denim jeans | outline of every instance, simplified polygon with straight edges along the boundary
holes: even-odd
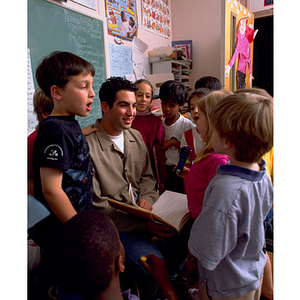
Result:
[[[137,285],[142,298],[149,298],[155,295],[158,288],[156,281],[152,278],[142,266],[141,262],[139,262],[140,258],[143,256],[147,257],[148,255],[153,254],[159,258],[163,258],[161,253],[151,240],[151,235],[144,232],[119,232],[120,239],[124,247],[125,251],[125,269],[130,275]]]
[[[73,293],[67,292],[61,289],[57,286],[56,289],[58,297],[58,300],[83,300],[83,298],[77,294],[75,293]]]
[[[175,233],[171,238],[160,238],[154,245],[151,239],[153,236],[145,232],[119,232],[120,238],[125,250],[125,266],[131,276],[138,286],[142,299],[151,297],[156,293],[158,286],[155,280],[147,272],[139,261],[142,256],[146,257],[151,254],[153,254],[159,258],[164,258],[169,274],[171,280],[176,279],[178,271],[181,269],[187,256],[188,250],[187,244],[189,237],[190,229],[193,223],[192,217],[179,234]]]

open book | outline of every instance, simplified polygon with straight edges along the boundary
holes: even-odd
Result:
[[[187,195],[179,193],[166,190],[153,205],[153,210],[151,211],[142,208],[136,205],[133,195],[131,196],[132,202],[131,204],[125,203],[118,201],[109,199],[109,204],[116,209],[128,213],[132,214],[150,221],[171,227],[171,228],[179,233],[191,216],[187,206]],[[130,186],[129,191],[130,193],[131,191]]]

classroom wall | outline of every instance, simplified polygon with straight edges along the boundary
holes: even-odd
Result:
[[[224,58],[225,44],[224,38],[225,32],[224,26],[225,22],[225,6],[226,0],[191,0],[187,1],[171,0],[169,7],[171,15],[171,37],[168,39],[145,30],[141,27],[141,0],[136,0],[136,7],[138,28],[137,35],[140,39],[148,45],[148,51],[161,46],[171,46],[172,40],[193,40],[193,66],[191,78],[192,87],[200,77],[208,75],[214,76],[220,79],[224,87],[225,84],[224,71],[225,62]],[[109,43],[114,43],[114,37],[107,34],[107,27],[105,5],[105,0],[97,0],[97,10],[95,11],[87,8],[70,0],[65,3],[58,0],[47,0],[59,5],[96,18],[103,21],[104,29],[104,37],[106,57],[106,77],[110,77],[110,68],[108,47]],[[263,0],[248,0],[247,3],[251,11],[255,10],[270,9],[270,7],[263,7]],[[132,42],[123,40],[124,45],[128,47],[132,47]]]
[[[254,0],[250,1],[250,11],[253,13],[257,12],[262,11],[273,9],[274,4],[269,5],[265,6],[264,5],[264,0]]]
[[[200,77],[209,75],[217,77],[222,81],[221,67],[222,59],[222,52],[224,48],[222,38],[222,25],[224,21],[222,13],[223,9],[223,1],[217,0],[193,0],[185,1],[171,0],[172,16],[172,36],[173,40],[193,40],[193,66],[191,78],[191,83],[193,87],[195,83]]]
[[[107,26],[105,6],[105,0],[97,0],[97,10],[95,11],[84,6],[76,3],[70,0],[65,3],[58,0],[46,0],[48,1],[73,10],[90,16],[99,19],[103,21],[104,29],[104,37],[106,57],[106,67],[107,77],[111,76],[110,75],[110,71],[109,56],[108,47],[109,43],[114,43],[114,37],[107,33]],[[142,28],[141,24],[142,20],[141,15],[141,0],[135,0],[136,4],[137,22],[138,26],[137,37],[149,46],[147,51],[157,47],[164,46],[171,46],[172,36],[172,31],[169,39],[150,32]],[[132,47],[132,42],[130,41],[123,40],[125,46]],[[170,13],[172,17],[172,9],[170,4],[169,6]]]

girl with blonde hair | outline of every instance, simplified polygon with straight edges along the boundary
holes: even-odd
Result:
[[[202,209],[205,190],[209,183],[216,173],[217,165],[226,164],[228,160],[228,156],[223,154],[216,154],[213,149],[211,144],[212,130],[210,122],[210,114],[214,107],[219,101],[232,93],[232,92],[225,90],[219,90],[211,93],[200,99],[198,103],[198,112],[199,118],[197,121],[197,126],[202,139],[205,143],[205,145],[197,155],[195,160],[187,176],[186,191],[188,202],[188,207],[194,219],[199,215]]]

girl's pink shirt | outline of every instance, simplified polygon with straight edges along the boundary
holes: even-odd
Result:
[[[224,154],[217,154],[213,152],[204,159],[198,163],[194,163],[191,168],[188,174],[186,185],[186,191],[188,203],[188,208],[191,213],[193,218],[196,219],[202,210],[203,203],[205,191],[209,183],[216,174],[217,167],[218,165],[227,164],[229,157]]]

